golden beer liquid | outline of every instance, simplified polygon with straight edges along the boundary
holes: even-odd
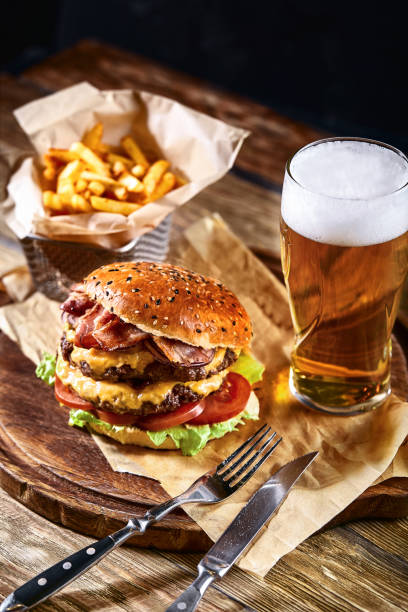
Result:
[[[311,240],[295,232],[281,218],[282,265],[289,298],[296,339],[292,356],[291,383],[292,391],[302,400],[327,411],[349,413],[370,409],[385,398],[389,391],[391,348],[391,332],[396,316],[408,265],[408,232],[385,243],[366,246],[348,247],[325,244]]]

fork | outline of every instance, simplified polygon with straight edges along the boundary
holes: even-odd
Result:
[[[10,594],[0,607],[0,612],[16,610],[20,611],[27,610],[53,595],[80,576],[97,563],[110,552],[135,534],[144,533],[149,526],[158,521],[180,505],[194,502],[211,504],[223,501],[244,485],[268,458],[283,438],[274,441],[277,432],[270,433],[272,428],[264,424],[260,429],[217,466],[197,479],[186,491],[174,498],[152,508],[141,518],[131,518],[125,527],[88,546],[57,563],[30,580]]]

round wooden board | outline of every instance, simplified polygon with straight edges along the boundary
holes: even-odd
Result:
[[[163,501],[169,497],[157,482],[147,478],[113,471],[89,435],[67,426],[67,411],[57,404],[50,389],[35,377],[33,365],[7,337],[0,333],[0,485],[13,497],[32,510],[50,520],[87,535],[100,538],[120,528],[130,516],[141,515],[152,505]],[[135,537],[130,543],[140,547],[155,547],[162,550],[195,551],[206,551],[211,543],[207,535],[180,509],[172,513],[161,522],[149,529],[146,534]],[[369,489],[331,522],[330,526],[354,519],[368,517],[399,517],[408,514],[408,479],[395,478]],[[399,344],[394,341],[393,374],[393,390],[402,397],[408,397],[408,377],[405,359]]]

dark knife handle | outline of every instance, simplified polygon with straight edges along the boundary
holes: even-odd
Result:
[[[130,522],[126,527],[100,540],[89,545],[47,569],[36,576],[14,591],[0,606],[0,612],[16,610],[20,611],[27,610],[56,593],[100,561],[104,557],[112,550],[121,544],[136,532],[135,525]]]

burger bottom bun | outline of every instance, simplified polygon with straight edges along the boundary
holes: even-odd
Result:
[[[104,435],[113,439],[122,444],[130,444],[157,450],[178,450],[173,440],[168,436],[160,446],[155,445],[146,433],[146,432],[134,426],[127,426],[117,431],[110,429],[105,429],[104,427],[94,423],[87,423],[87,427],[90,432]],[[259,414],[259,402],[254,392],[251,392],[248,402],[244,410],[254,416]]]

